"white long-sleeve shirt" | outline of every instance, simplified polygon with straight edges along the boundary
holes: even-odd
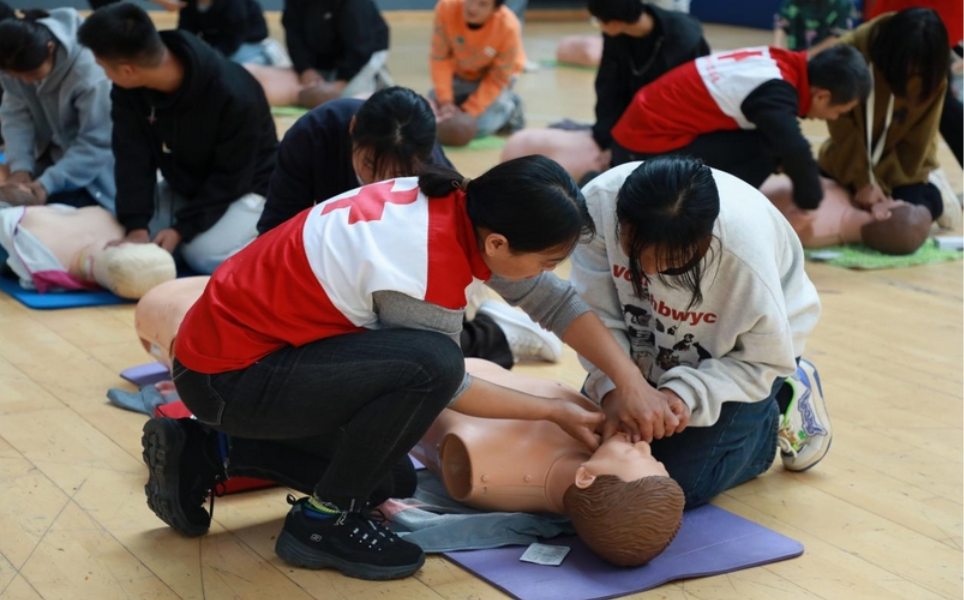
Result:
[[[573,255],[571,279],[578,293],[594,309],[652,385],[673,390],[692,409],[691,426],[711,426],[717,421],[723,401],[754,402],[767,398],[776,379],[795,372],[795,359],[803,354],[806,339],[819,319],[820,304],[817,292],[805,272],[802,247],[792,227],[761,193],[737,178],[720,171],[712,171],[720,194],[720,214],[713,228],[712,260],[704,271],[702,304],[688,309],[691,293],[666,286],[653,276],[640,297],[635,296],[629,276],[628,261],[619,244],[615,211],[616,197],[626,177],[641,163],[630,163],[605,172],[583,190],[598,233],[591,244],[580,246]],[[590,375],[585,387],[588,395],[598,402],[616,386],[596,366],[580,358]]]

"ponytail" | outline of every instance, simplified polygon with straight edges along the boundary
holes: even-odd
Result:
[[[452,168],[434,165],[425,166],[419,178],[419,188],[429,198],[446,197],[459,190],[465,194],[468,215],[476,228],[482,227],[506,237],[511,249],[516,253],[539,252],[565,245],[570,251],[583,237],[590,238],[595,234],[594,223],[589,215],[584,198],[576,183],[558,163],[540,155],[520,157],[497,165],[476,179],[466,178]]]

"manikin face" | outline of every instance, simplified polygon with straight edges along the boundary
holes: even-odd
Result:
[[[482,26],[494,13],[496,9],[495,0],[465,0],[463,12],[466,22],[470,25]]]
[[[597,477],[601,475],[614,475],[627,482],[631,482],[650,476],[659,476],[670,477],[664,465],[653,457],[649,443],[642,441],[635,444],[630,442],[628,435],[622,433],[618,433],[604,442],[582,466],[590,474]]]
[[[807,118],[833,121],[852,110],[859,104],[860,100],[854,100],[845,104],[831,104],[831,96],[829,91],[818,89],[812,93],[810,110],[806,114]]]

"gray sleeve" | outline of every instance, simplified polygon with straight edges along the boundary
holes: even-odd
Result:
[[[574,320],[591,309],[576,293],[570,283],[549,272],[544,272],[532,279],[516,280],[509,280],[494,275],[486,284],[511,305],[519,307],[544,328],[554,333],[561,339],[565,331]]]
[[[399,292],[389,291],[373,292],[373,302],[381,328],[404,328],[437,332],[447,336],[460,346],[460,337],[465,310],[453,310],[420,300]],[[468,372],[451,400],[450,405],[456,401],[471,383],[471,378]]]

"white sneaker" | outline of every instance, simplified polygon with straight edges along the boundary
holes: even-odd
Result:
[[[936,222],[943,229],[952,230],[956,230],[960,228],[962,224],[962,203],[960,198],[955,192],[943,169],[937,169],[930,172],[928,177],[929,181],[937,187],[941,194],[943,206],[943,212]]]
[[[796,373],[786,379],[786,384],[793,388],[793,397],[786,411],[781,418],[778,433],[778,440],[784,467],[792,471],[804,471],[816,465],[828,453],[832,440],[832,429],[818,373],[814,365],[806,359],[801,359]]]
[[[480,305],[478,312],[486,315],[493,319],[501,328],[509,344],[515,362],[528,361],[536,361],[557,362],[562,356],[563,344],[554,334],[545,330],[538,324],[532,321],[526,313],[494,300],[488,300]]]

